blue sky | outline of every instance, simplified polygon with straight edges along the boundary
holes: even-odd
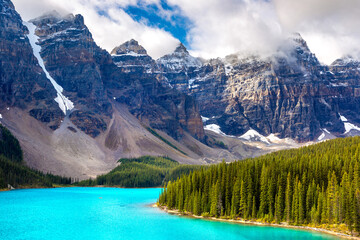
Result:
[[[181,14],[181,10],[176,6],[172,6],[168,5],[166,1],[161,0],[160,5],[154,4],[144,5],[140,4],[134,5],[130,5],[122,9],[136,21],[142,23],[154,28],[159,28],[165,31],[169,32],[186,46],[188,46],[187,33],[190,29],[192,25],[191,20],[185,16]],[[169,16],[165,16],[159,13],[164,12],[162,11],[166,11],[172,14]]]

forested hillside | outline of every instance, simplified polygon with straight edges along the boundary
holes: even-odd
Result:
[[[24,165],[23,160],[23,154],[19,143],[17,139],[12,135],[10,131],[1,125],[0,126],[0,188],[7,188],[8,184],[9,184],[16,188],[19,187],[52,187],[52,184],[70,184],[72,179],[64,177],[55,176],[51,174],[44,174],[39,171],[31,169]]]
[[[298,149],[275,152],[258,158],[228,164],[224,163],[196,171],[173,182],[169,182],[159,198],[159,204],[169,208],[198,215],[228,218],[239,218],[247,220],[258,220],[277,223],[284,222],[295,225],[321,225],[325,227],[331,226],[339,230],[360,232],[360,137],[337,139]]]
[[[167,157],[162,157],[144,156],[139,158],[125,159],[121,159],[117,162],[121,164],[107,174],[101,175],[94,179],[85,180],[76,184],[80,186],[94,186],[98,185],[128,187],[156,187],[163,186],[164,182],[176,179],[182,175],[189,173],[196,169],[200,169],[200,166],[192,165],[181,165],[177,162]]]

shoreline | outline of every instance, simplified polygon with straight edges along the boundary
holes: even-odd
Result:
[[[269,226],[286,228],[297,229],[319,232],[332,235],[343,239],[349,239],[360,240],[360,237],[357,237],[334,231],[321,228],[304,226],[300,226],[284,224],[269,223],[246,220],[227,219],[223,219],[214,217],[207,217],[199,216],[189,213],[182,213],[177,210],[169,209],[165,206],[161,206],[156,203],[155,204],[151,204],[151,206],[155,208],[155,207],[169,214],[200,219],[222,222],[223,222],[252,225],[265,226]]]

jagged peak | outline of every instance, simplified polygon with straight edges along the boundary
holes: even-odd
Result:
[[[180,43],[175,50],[174,53],[182,53],[189,54],[189,53],[186,48],[182,43]]]
[[[117,55],[134,53],[136,54],[147,55],[147,52],[145,48],[140,45],[139,44],[136,40],[132,39],[128,41],[127,41],[119,46],[114,48],[111,52],[111,54],[115,54]]]
[[[294,39],[295,41],[296,39],[301,41],[304,40],[301,34],[297,32],[294,32],[290,34],[290,38]]]
[[[291,34],[290,33],[289,40],[290,40],[294,43],[299,47],[303,47],[301,48],[308,50],[306,51],[310,51],[308,47],[307,43],[304,39],[300,33],[296,32],[295,32]]]
[[[42,22],[46,22],[53,23],[61,21],[75,22],[78,24],[84,25],[84,19],[82,15],[80,14],[75,15],[71,13],[61,14],[57,11],[55,10],[44,13],[43,15],[42,15],[36,18],[30,20],[29,22],[35,23]]]
[[[60,20],[62,17],[60,13],[55,10],[53,10],[48,12],[47,12],[36,18],[30,20],[30,22],[34,22],[41,21],[47,19],[51,19]]]
[[[332,63],[331,62],[331,66],[343,66],[354,65],[358,65],[360,64],[359,60],[350,55],[345,55],[344,57],[337,59]]]

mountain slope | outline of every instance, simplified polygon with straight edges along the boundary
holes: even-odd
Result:
[[[71,184],[71,178],[67,178],[53,175],[49,174],[44,174],[38,171],[29,168],[24,165],[23,158],[23,153],[18,140],[10,133],[11,132],[0,124],[0,189],[13,187],[17,188],[28,187],[52,187],[52,184]],[[8,186],[9,183],[11,187]]]

